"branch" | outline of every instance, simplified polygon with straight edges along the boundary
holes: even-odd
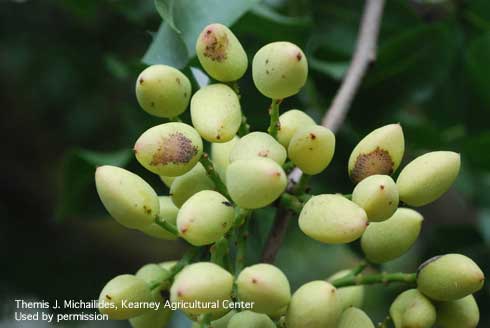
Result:
[[[273,99],[269,110],[270,114],[270,125],[268,129],[268,133],[277,140],[277,134],[280,127],[279,116],[279,106],[282,101],[283,100],[275,100]]]
[[[332,285],[338,288],[341,287],[360,285],[378,284],[379,283],[388,284],[392,282],[400,282],[405,283],[412,284],[416,283],[416,273],[381,273],[379,274],[372,274],[368,275],[358,274],[357,276],[349,275],[345,277],[333,280]]]
[[[384,4],[385,0],[366,0],[360,27],[355,51],[351,63],[340,88],[334,98],[330,107],[322,121],[322,125],[332,130],[332,132],[336,133],[344,121],[351,103],[370,64],[375,60],[378,35],[381,22]],[[273,262],[287,229],[289,219],[293,215],[290,211],[279,208],[276,214],[275,220],[264,249],[262,261],[266,262]],[[300,169],[296,168],[288,175],[289,183],[288,190],[293,190],[295,184],[301,180],[302,173]]]
[[[209,158],[209,156],[207,153],[203,153],[200,159],[201,164],[203,165],[208,175],[214,183],[217,190],[217,191],[230,200],[230,198],[226,187],[216,171],[212,162]]]

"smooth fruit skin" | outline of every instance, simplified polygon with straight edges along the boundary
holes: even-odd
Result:
[[[284,191],[287,185],[287,179],[284,170],[275,161],[265,158],[257,158],[248,160],[238,160],[232,163],[228,166],[226,178],[226,186],[233,201],[239,206],[246,209],[254,209],[264,207],[270,204],[278,198]]]
[[[226,82],[235,81],[241,78],[244,74],[248,65],[248,58],[241,44],[232,31],[222,24],[215,23],[207,26],[203,29],[198,38],[196,45],[196,53],[200,63],[204,69],[210,76],[219,81]]]
[[[159,196],[159,211],[158,218],[162,220],[166,221],[175,226],[178,210],[179,209],[175,206],[170,197],[166,196]],[[153,223],[140,229],[141,231],[150,236],[161,239],[168,240],[174,240],[178,238],[172,234],[161,227],[157,223]]]
[[[368,260],[375,263],[383,263],[399,257],[406,253],[410,249],[417,239],[420,233],[423,220],[423,216],[414,210],[406,208],[399,208],[392,217],[385,221],[381,222],[376,222],[369,224],[361,239],[361,247]]]
[[[280,165],[283,165],[287,157],[286,149],[269,134],[262,132],[252,132],[242,137],[235,145],[230,154],[229,162],[233,162],[237,160],[242,160],[253,159],[259,157],[268,158],[273,160]]]
[[[193,245],[198,246],[207,245],[215,242],[221,238],[232,226],[234,218],[234,206],[228,201],[226,197],[215,191],[209,190],[205,190],[197,193],[188,199],[183,205],[179,211],[177,218],[177,227],[180,236]]]
[[[410,289],[398,295],[390,308],[390,315],[393,321],[395,328],[431,328],[434,326],[436,319],[436,311],[434,305],[423,295],[416,289]]]
[[[365,291],[365,287],[362,285],[357,286],[353,286],[337,288],[337,297],[339,305],[342,312],[348,308],[352,307],[361,308],[363,304]],[[327,281],[331,282],[337,279],[344,277],[349,274],[352,270],[342,270],[329,277]]]
[[[159,263],[160,267],[161,267],[166,270],[169,271],[177,264],[177,261],[166,261]]]
[[[342,314],[339,321],[337,328],[375,328],[374,324],[367,314],[363,311],[354,307],[352,307],[345,310]]]
[[[466,256],[459,254],[448,254],[433,258],[423,263],[419,268],[417,276],[417,288],[424,294],[430,298],[437,301],[451,301],[459,299],[474,293],[482,288],[485,279],[484,274],[475,262]]]
[[[204,139],[210,142],[227,142],[234,138],[241,124],[242,116],[239,99],[235,91],[225,84],[214,84],[203,87],[194,94],[191,100],[191,119],[194,127]]]
[[[228,324],[227,328],[275,328],[276,326],[274,323],[267,315],[246,310],[241,312],[236,313],[230,320]]]
[[[135,143],[134,150],[136,158],[140,164],[148,170],[156,174],[163,176],[179,176],[191,170],[201,157],[203,149],[202,139],[196,130],[191,126],[184,123],[176,122],[172,122],[159,125],[149,129],[143,133]]]
[[[291,139],[298,129],[301,129],[305,127],[312,126],[316,125],[315,121],[308,115],[302,111],[295,109],[287,111],[280,115],[279,120],[280,126],[277,135],[277,140],[286,148],[287,148]]]
[[[222,302],[231,299],[233,280],[233,276],[228,272],[216,264],[208,262],[199,262],[187,266],[176,276],[173,284],[170,290],[170,298],[172,302],[176,302],[180,301],[189,302],[197,301],[204,302],[219,302],[220,308],[188,308],[182,310],[188,315],[197,315],[205,313],[209,313],[213,314],[223,312]]]
[[[313,175],[321,173],[330,163],[333,157],[335,149],[335,135],[329,129],[318,125],[313,126],[308,126],[297,131],[290,141],[288,148],[288,155],[295,165],[299,167],[305,174]]]
[[[289,303],[291,296],[290,286],[287,278],[281,270],[274,266],[269,264],[257,264],[243,269],[239,275],[236,281],[238,298],[242,301],[249,302],[254,302],[252,311],[271,315],[277,313]]]
[[[403,131],[399,124],[390,124],[377,129],[365,136],[356,146],[350,156],[348,166],[348,173],[352,180],[356,183],[371,175],[377,174],[386,175],[390,175],[397,170],[403,157],[405,147]]]
[[[216,186],[208,175],[204,167],[201,163],[197,163],[190,171],[178,177],[176,177],[170,189],[170,193],[172,201],[175,205],[180,208],[190,197],[200,191],[205,190],[213,190]]]
[[[136,95],[138,102],[143,109],[148,113],[155,116],[169,118],[176,117],[185,111],[188,105],[191,94],[191,84],[188,78],[178,70],[172,67],[164,65],[152,65],[145,69],[138,77],[136,83]]]
[[[234,147],[240,139],[237,135],[231,140],[224,143],[211,143],[211,158],[213,162],[215,170],[216,170],[222,180],[226,183],[226,170],[230,162],[230,155]]]
[[[155,300],[147,284],[144,280],[133,275],[125,274],[117,276],[108,282],[100,293],[99,300],[100,303],[111,304],[115,304],[114,309],[108,306],[99,308],[100,313],[108,315],[111,320],[123,320],[138,316],[148,311],[148,309],[142,308],[131,308],[123,307],[122,304],[123,300],[127,300],[129,302],[149,302]]]
[[[367,216],[365,211],[353,202],[338,194],[325,194],[311,197],[304,206],[299,217],[299,227],[309,237],[324,243],[335,244],[348,243],[359,238],[365,230],[367,225]]]
[[[307,60],[302,50],[294,44],[289,42],[273,42],[264,46],[255,54],[252,64],[252,74],[255,85],[260,92],[267,97],[273,99],[282,99],[297,94],[304,85],[306,81],[308,73],[308,67]]]
[[[209,328],[227,328],[229,322],[233,316],[237,313],[235,310],[231,310],[225,315],[221,317],[220,318],[210,322],[210,324]],[[198,323],[194,321],[191,328],[199,328],[202,326]]]
[[[292,296],[286,317],[287,328],[335,328],[340,315],[340,311],[335,288],[330,283],[323,281],[312,281],[301,286]]]
[[[373,175],[366,178],[356,185],[352,194],[352,201],[361,207],[366,211],[369,221],[374,222],[384,221],[392,216],[398,207],[399,201],[399,195],[397,187],[395,183],[391,177],[386,175]]]
[[[166,327],[171,317],[173,311],[169,308],[164,308],[165,300],[160,296],[155,297],[160,303],[160,308],[157,310],[151,309],[139,316],[135,317],[129,319],[129,322],[132,328],[161,328]]]
[[[404,167],[397,180],[397,184],[400,195],[400,200],[411,206],[422,206],[431,203],[448,191],[456,179],[459,173],[461,163],[459,154],[454,152],[446,151],[437,151],[428,153],[418,157]]]
[[[95,173],[95,181],[98,194],[102,202],[109,213],[113,218],[125,227],[136,229],[140,229],[148,226],[154,223],[159,212],[159,202],[157,194],[149,184],[136,174],[121,168],[113,166],[106,165],[98,167]]]
[[[437,325],[442,328],[477,328],[480,316],[478,305],[475,300],[473,295],[469,295],[465,297],[454,301],[444,302],[436,304],[437,316]]]
[[[150,286],[156,283],[163,281],[169,277],[169,272],[161,267],[160,265],[152,263],[143,266],[136,272],[135,276],[142,279],[144,281]],[[159,294],[163,290],[169,287],[162,284],[161,286],[152,290],[152,294]]]

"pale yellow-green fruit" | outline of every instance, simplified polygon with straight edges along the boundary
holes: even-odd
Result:
[[[161,180],[165,185],[166,186],[169,188],[170,188],[172,184],[176,177],[159,176]]]
[[[434,305],[423,295],[416,289],[410,289],[397,296],[390,308],[390,315],[393,321],[395,328],[432,328],[436,320],[436,311]]]
[[[384,175],[373,175],[366,178],[356,185],[352,194],[352,201],[361,207],[366,211],[369,221],[374,222],[384,221],[393,215],[398,207],[399,201],[399,196],[396,184],[390,176]]]
[[[221,317],[220,318],[210,322],[209,327],[210,328],[227,328],[230,320],[237,312],[235,310],[231,310],[225,315]],[[202,326],[198,323],[193,321],[192,328],[199,328]]]
[[[337,328],[375,328],[374,324],[367,314],[363,311],[354,307],[345,310],[342,314],[338,323]]]
[[[301,286],[292,296],[286,317],[287,328],[335,328],[340,315],[340,310],[337,297],[336,289],[330,283],[323,281],[312,281]]]
[[[236,134],[241,124],[242,118],[240,103],[237,94],[228,86],[224,84],[213,84],[204,87],[196,92],[191,99],[191,119],[194,127],[205,140],[217,143],[230,141]]]
[[[179,211],[177,218],[177,227],[180,236],[193,245],[198,246],[207,245],[215,242],[221,238],[231,227],[233,223],[235,211],[233,205],[228,201],[226,197],[215,191],[205,190],[197,193],[188,199],[183,205]]]
[[[308,71],[308,65],[307,60],[302,50],[295,44],[288,42],[273,42],[264,46],[255,54],[252,64],[252,74],[255,85],[260,92],[267,97],[273,99],[282,99],[297,94],[306,82]]]
[[[275,201],[284,191],[287,185],[287,180],[285,172],[279,164],[272,160],[267,158],[256,158],[248,160],[238,160],[232,163],[228,166],[226,178],[226,185],[231,198],[239,206],[246,209],[254,209],[264,207]]]
[[[205,303],[210,302],[218,302],[217,308],[211,308],[205,306],[193,308],[185,308],[181,310],[190,315],[197,315],[207,313],[215,314],[223,312],[223,301],[230,300],[231,298],[233,283],[233,277],[230,273],[214,263],[206,262],[199,262],[187,266],[178,274],[177,274],[170,290],[170,298],[172,302],[195,302],[197,301]]]
[[[457,178],[460,168],[460,154],[448,151],[437,151],[428,153],[418,157],[404,167],[397,180],[397,184],[400,196],[400,200],[411,206],[422,206],[431,203],[447,192]]]
[[[256,264],[243,269],[236,280],[238,298],[242,301],[247,302],[253,302],[253,306],[252,311],[271,315],[277,313],[289,303],[291,296],[290,286],[287,278],[283,272],[275,266],[268,264]]]
[[[233,162],[237,160],[244,160],[253,159],[258,157],[269,158],[281,165],[283,165],[287,156],[286,149],[269,134],[262,132],[252,132],[242,137],[235,145],[230,154],[229,162]]]
[[[109,319],[118,320],[123,320],[138,316],[148,311],[148,308],[136,308],[124,307],[123,304],[126,300],[128,303],[137,302],[149,302],[154,301],[154,297],[151,292],[149,287],[144,280],[133,275],[126,274],[115,277],[107,283],[101,292],[99,298],[99,309],[100,313],[108,315]]]
[[[442,328],[477,328],[480,316],[478,305],[472,294],[465,297],[454,301],[444,302],[436,304],[437,316],[437,325]]]
[[[174,204],[171,199],[167,196],[159,196],[159,213],[158,218],[171,224],[175,226],[178,210],[178,209]],[[153,223],[140,229],[141,231],[150,236],[161,239],[170,240],[175,240],[177,237],[161,227],[157,223]]]
[[[340,307],[342,311],[350,307],[361,308],[363,304],[365,291],[365,287],[362,285],[357,286],[353,286],[337,288],[337,299]],[[336,273],[327,279],[330,283],[337,279],[344,277],[350,273],[350,270],[343,270]]]
[[[230,162],[230,154],[234,147],[240,139],[237,135],[231,140],[224,143],[211,143],[211,157],[214,167],[216,171],[224,182],[226,182],[226,170]]]
[[[145,69],[138,77],[136,84],[136,97],[141,107],[150,114],[155,116],[169,118],[176,117],[185,111],[188,105],[191,94],[191,84],[188,78],[178,70],[172,67],[164,65],[152,65]]]
[[[235,81],[242,77],[247,69],[248,63],[247,56],[241,44],[232,31],[222,24],[215,23],[207,26],[203,29],[198,38],[196,44],[196,53],[200,63],[204,69],[210,76],[219,81],[226,82]]]
[[[419,268],[417,276],[417,288],[424,294],[430,298],[437,301],[451,301],[459,299],[474,293],[482,288],[485,280],[484,274],[475,262],[466,256],[459,254],[448,254],[435,257],[423,263]]]
[[[148,226],[155,222],[159,211],[159,202],[157,194],[150,185],[137,175],[124,169],[113,166],[105,165],[97,168],[95,175],[96,188],[99,196],[106,209],[115,220],[127,228],[140,229]]]
[[[301,129],[308,126],[312,126],[316,125],[315,121],[312,118],[302,111],[295,109],[287,111],[280,115],[279,120],[280,126],[277,135],[277,140],[286,148],[287,148],[291,139],[298,129]]]
[[[368,226],[361,239],[361,247],[368,260],[375,263],[383,263],[399,257],[406,253],[410,249],[417,239],[420,234],[423,218],[421,214],[414,210],[406,208],[399,208],[392,217],[385,221],[381,222],[373,222]]]
[[[143,266],[136,272],[135,276],[140,278],[146,282],[150,286],[157,284],[161,282],[161,284],[157,287],[152,290],[152,294],[157,294],[164,289],[168,287],[164,282],[169,276],[169,272],[161,267],[160,265],[152,263]]]
[[[172,312],[170,308],[164,308],[165,301],[161,295],[156,295],[154,300],[159,302],[160,306],[158,310],[154,309],[151,309],[139,316],[128,319],[132,328],[162,328],[166,327],[171,318]]]
[[[399,166],[403,157],[405,147],[403,131],[399,124],[390,124],[377,129],[365,136],[356,146],[350,156],[348,166],[348,173],[352,180],[356,183],[371,175],[379,174],[382,175],[391,175]]]
[[[177,264],[177,261],[166,261],[159,263],[160,267],[168,271],[171,271],[173,267]]]
[[[227,328],[276,328],[276,325],[274,323],[267,315],[246,310],[241,312],[236,313],[230,320],[228,324]]]
[[[353,202],[338,194],[326,194],[322,195],[314,196],[307,201],[302,210],[299,217],[299,227],[309,237],[324,243],[335,244],[348,243],[361,237],[367,226],[367,216],[365,211]]]
[[[176,177],[170,189],[170,193],[172,202],[179,208],[193,195],[200,191],[205,190],[212,190],[216,187],[212,180],[207,173],[204,167],[201,163],[197,163],[191,170],[184,174],[178,177]]]
[[[327,128],[317,125],[312,126],[308,126],[298,130],[291,139],[288,148],[288,155],[295,165],[299,167],[305,174],[313,175],[321,173],[330,163],[333,157],[335,149],[335,135]]]
[[[152,127],[144,132],[135,143],[134,150],[136,158],[140,164],[148,170],[161,176],[179,176],[191,170],[201,157],[203,150],[203,145],[201,137],[193,127],[184,123],[176,122],[170,122]]]

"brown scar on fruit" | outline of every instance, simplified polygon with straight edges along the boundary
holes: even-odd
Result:
[[[176,80],[177,84],[179,84],[180,86],[181,82],[180,78],[178,78],[177,76]]]
[[[384,190],[385,186],[384,185],[380,185],[380,189],[383,190]]]
[[[182,234],[184,234],[188,231],[188,227],[184,227],[180,230]]]
[[[159,147],[153,155],[150,165],[156,166],[159,165],[166,165],[170,163],[175,164],[184,164],[189,162],[196,155],[198,151],[197,147],[193,145],[191,140],[179,132],[175,132],[161,139]]]
[[[227,201],[223,201],[222,204],[228,207],[232,207],[233,205],[231,202]]]
[[[360,154],[357,158],[354,167],[350,173],[351,179],[356,183],[360,182],[360,181],[369,176],[377,174],[385,175],[389,175],[393,173],[394,163],[389,153],[385,150],[378,147],[370,153]]]
[[[144,83],[144,79],[142,78],[140,78],[139,81],[140,84],[143,84]]]
[[[105,296],[108,300],[112,300],[112,297],[110,295],[106,294]]]
[[[259,152],[258,155],[260,157],[268,157],[269,153],[269,150],[263,150]]]
[[[435,256],[427,260],[420,265],[417,270],[417,275],[419,274],[421,270],[427,266],[429,264],[437,260],[442,257],[440,254],[439,256]]]
[[[151,214],[152,212],[152,210],[145,205],[144,204],[143,209],[146,214]]]
[[[299,51],[296,56],[296,58],[299,62],[302,58],[302,55]]]
[[[257,283],[257,279],[256,278],[252,278],[252,280],[251,280],[253,284],[256,284]]]
[[[313,140],[316,139],[316,135],[312,133],[309,134],[310,138],[311,139]]]
[[[221,62],[227,59],[227,51],[229,43],[228,37],[226,33],[215,33],[209,28],[203,36],[202,40],[205,46],[203,53],[204,56],[209,58],[213,61]]]

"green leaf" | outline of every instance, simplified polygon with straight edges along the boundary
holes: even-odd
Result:
[[[66,154],[63,162],[62,185],[60,197],[56,211],[56,220],[61,221],[68,216],[95,216],[102,213],[102,206],[98,200],[94,184],[94,174],[97,166],[106,165],[112,165],[122,167],[126,166],[132,158],[132,152],[129,148],[109,153],[96,152],[79,149],[73,149]]]
[[[488,60],[490,57],[490,32],[484,34],[471,42],[467,50],[466,63],[467,70],[476,91],[480,96],[484,100],[488,103],[490,102],[490,68],[488,64]]]
[[[155,0],[155,6],[158,12],[162,18],[164,22],[166,22],[175,32],[180,33],[181,33],[179,29],[175,25],[173,12],[174,8],[175,0]]]
[[[165,64],[179,69],[185,67],[188,61],[188,52],[182,38],[170,27],[168,23],[163,22],[153,39],[153,41],[143,58],[143,62],[149,65],[158,64]]]

